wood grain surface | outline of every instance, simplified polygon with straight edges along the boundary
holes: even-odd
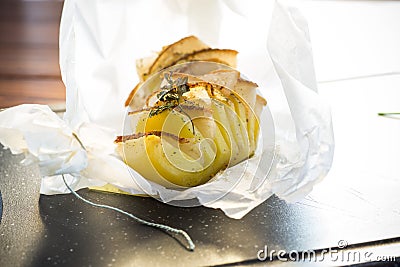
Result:
[[[58,38],[59,26],[63,2],[57,1],[0,1],[0,108],[3,108],[25,103],[53,104],[65,101],[65,88],[61,80],[58,58]]]

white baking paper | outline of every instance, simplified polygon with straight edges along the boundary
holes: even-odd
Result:
[[[329,170],[332,162],[334,145],[330,113],[328,107],[317,94],[311,47],[306,21],[301,15],[298,9],[287,2],[259,1],[194,1],[171,0],[167,1],[77,0],[65,0],[60,29],[60,64],[62,77],[67,89],[66,113],[63,119],[58,118],[47,106],[35,105],[23,105],[11,108],[0,113],[0,142],[14,153],[26,153],[26,162],[38,162],[42,176],[41,194],[55,194],[68,192],[59,175],[68,173],[68,181],[75,190],[90,186],[99,186],[109,183],[133,194],[144,193],[158,196],[163,202],[178,201],[196,198],[202,205],[223,210],[227,216],[239,219],[274,193],[287,200],[293,201],[307,194],[315,183],[323,178]],[[125,111],[124,102],[128,94],[138,81],[135,68],[135,60],[150,55],[164,46],[192,33],[213,47],[235,49],[239,51],[238,70],[260,86],[260,92],[268,99],[268,108],[262,115],[262,136],[255,156],[230,169],[207,184],[181,191],[164,188],[147,180],[125,165],[115,153],[114,138],[122,133]],[[237,183],[226,182],[235,175],[241,176]],[[86,150],[79,143],[72,133],[76,134]]]

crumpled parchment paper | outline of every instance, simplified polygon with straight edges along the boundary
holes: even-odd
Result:
[[[178,201],[196,198],[201,205],[223,210],[227,216],[239,219],[273,194],[289,201],[294,201],[310,192],[314,184],[323,178],[329,170],[333,159],[334,142],[329,106],[318,97],[310,40],[306,21],[297,8],[286,1],[268,2],[255,0],[252,4],[236,1],[182,1],[178,0],[162,1],[101,1],[65,0],[60,29],[60,64],[63,80],[67,89],[66,112],[62,120],[45,105],[22,105],[10,108],[0,113],[0,142],[14,153],[26,153],[25,163],[38,162],[42,177],[41,194],[69,193],[60,176],[67,173],[68,181],[75,190],[90,186],[101,186],[108,183],[133,194],[145,193],[158,196],[163,202]],[[114,137],[122,133],[125,109],[123,104],[127,96],[138,80],[135,69],[135,60],[158,50],[163,46],[193,33],[213,47],[237,49],[239,53],[238,70],[260,86],[260,92],[268,101],[268,108],[262,113],[260,142],[255,156],[229,169],[222,175],[203,185],[182,191],[171,190],[148,181],[126,165],[115,153]],[[84,150],[73,134],[77,136],[84,146]]]

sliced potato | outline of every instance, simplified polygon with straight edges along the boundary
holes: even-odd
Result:
[[[146,80],[149,74],[152,74],[172,65],[186,55],[209,48],[209,47],[196,37],[194,36],[188,36],[164,48],[159,55],[154,61],[150,67],[147,73],[145,73],[141,76],[142,80]]]
[[[125,101],[125,107],[129,106],[131,103],[136,93],[139,89],[140,87],[143,83],[144,82],[139,82],[130,93],[128,97]]]
[[[197,159],[202,160],[202,164],[207,161],[209,162],[215,159],[215,145],[203,141],[206,137],[212,141],[216,135],[217,128],[210,111],[200,107],[187,104],[181,106],[182,109],[166,110],[151,117],[148,109],[130,113],[131,125],[133,132],[137,133],[160,132],[171,134],[180,138],[192,139],[199,144],[195,146],[189,146],[185,144],[180,144],[176,143],[176,146],[183,150],[187,154],[191,157]]]
[[[218,70],[211,72],[211,73],[200,76],[201,79],[208,82],[226,87],[232,90],[235,86],[240,76],[239,72],[235,70]]]
[[[197,61],[207,61],[226,64],[227,65],[232,67],[235,68],[237,64],[237,56],[238,52],[234,50],[228,49],[216,49],[208,48],[210,49],[206,49],[194,52],[195,53],[188,54],[177,61],[173,63],[176,64],[182,63],[186,62]]]
[[[241,96],[254,111],[255,106],[257,91],[255,90],[259,87],[258,86],[257,84],[242,78],[239,78],[233,89],[233,90]]]
[[[160,182],[160,177],[175,185],[186,186],[193,186],[201,184],[207,181],[219,171],[228,166],[232,166],[248,158],[254,151],[254,134],[249,132],[250,127],[248,118],[252,113],[250,108],[238,94],[223,86],[203,81],[199,81],[189,84],[189,92],[184,94],[184,102],[179,106],[180,112],[176,108],[172,110],[166,110],[153,116],[149,116],[150,109],[130,113],[133,131],[137,133],[144,133],[128,140],[121,141],[119,145],[125,153],[143,157],[147,155],[147,165],[155,170],[146,172],[141,164],[145,164],[142,158],[138,163],[130,156],[125,156],[127,164],[136,169],[144,175],[157,174],[153,180],[167,186],[166,182]],[[205,108],[203,103],[210,100],[210,109]],[[205,98],[199,102],[198,98]],[[154,133],[166,133],[166,135],[158,134]],[[138,151],[145,149],[145,153]]]
[[[224,140],[227,145],[230,152],[232,158],[234,157],[238,158],[239,156],[239,149],[237,143],[237,138],[234,137],[234,129],[231,129],[231,125],[229,122],[229,118],[226,113],[225,106],[227,105],[220,101],[212,101],[213,115],[219,129],[219,131]]]
[[[184,186],[199,181],[199,177],[190,177],[186,176],[187,173],[174,166],[175,165],[184,165],[191,169],[202,169],[201,165],[192,160],[179,149],[168,145],[168,142],[161,143],[161,136],[150,134],[118,143],[118,149],[124,158],[126,163],[146,178],[162,185],[169,187],[176,187],[176,185]],[[173,158],[174,165],[166,157]],[[171,155],[166,155],[164,151],[168,151]],[[184,178],[185,183],[184,183],[180,180]]]
[[[257,94],[256,97],[256,101],[254,109],[254,111],[258,119],[259,119],[262,111],[265,105],[266,107],[267,103],[266,99],[261,96]]]
[[[152,74],[156,73],[161,70],[179,63],[194,61],[208,61],[225,64],[235,68],[236,62],[237,51],[228,49],[211,49],[210,47],[194,36],[188,36],[172,44],[163,47],[162,51],[157,55],[152,56],[136,60],[136,67],[139,78],[139,82],[131,92],[125,102],[125,106],[137,107],[137,103],[133,103],[133,99],[141,85]]]
[[[226,141],[230,146],[232,152],[232,156],[230,166],[237,164],[237,163],[246,159],[254,152],[254,142],[253,133],[249,139],[248,126],[248,116],[252,116],[251,108],[243,101],[239,95],[225,87],[207,82],[199,82],[189,86],[194,87],[204,87],[207,91],[209,95],[213,100],[213,108],[214,112],[213,116],[220,125],[220,129]]]
[[[150,110],[143,110],[136,112],[130,114],[131,124],[132,130],[137,133],[144,133],[152,131],[161,131],[173,134],[182,138],[193,138],[196,136],[193,132],[192,126],[189,118],[185,115],[176,111],[165,110],[165,111],[150,117]]]
[[[175,64],[196,61],[208,61],[220,63],[236,68],[237,51],[228,49],[214,49],[210,48],[194,36],[189,36],[163,48],[157,57],[150,57],[137,61],[137,71],[140,77],[140,82],[132,91],[125,104],[138,111],[130,112],[131,124],[134,134],[130,136],[117,139],[119,153],[123,156],[127,164],[149,179],[170,188],[181,186],[196,186],[206,182],[221,170],[239,163],[253,155],[256,149],[259,131],[259,118],[263,108],[266,104],[266,100],[257,94],[257,84],[244,79],[238,71],[231,69],[216,69],[215,64],[187,64],[176,66],[170,79],[175,80],[182,77],[187,77],[187,86],[183,89],[188,91],[180,95],[179,105],[150,116],[150,111],[165,104],[166,98],[158,99],[159,93],[166,88],[167,81],[172,84],[171,80],[154,77],[149,80],[148,76]],[[180,85],[175,85],[168,90],[181,90]],[[199,75],[190,75],[185,73],[198,73]]]
[[[143,58],[136,60],[136,67],[137,73],[140,79],[140,81],[144,81],[146,76],[148,76],[150,67],[152,66],[156,59],[157,59],[158,55],[155,55],[151,56]]]
[[[117,150],[118,154],[122,157],[126,164],[128,165],[144,177],[152,181],[164,186],[168,187],[172,187],[175,185],[166,180],[154,167],[150,159],[147,154],[146,147],[146,136],[142,136],[142,137],[135,139],[123,141],[117,141]]]
[[[168,136],[158,136],[153,134],[149,134],[140,137],[118,142],[118,150],[123,156],[126,163],[145,177],[164,186],[171,188],[178,186],[195,186],[206,182],[220,170],[227,167],[229,160],[229,151],[225,146],[225,142],[221,136],[217,135],[215,142],[219,148],[212,162],[202,162],[187,155],[182,148],[177,147],[168,140]],[[193,146],[192,140],[187,143],[183,142],[183,145]]]

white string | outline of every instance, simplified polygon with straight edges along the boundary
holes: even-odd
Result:
[[[66,181],[64,175],[62,175],[62,178],[66,186],[73,195],[84,202],[90,205],[101,208],[109,209],[123,214],[137,221],[138,222],[148,226],[157,228],[170,232],[178,234],[180,234],[187,240],[189,247],[188,249],[193,252],[195,248],[195,246],[192,240],[188,234],[183,230],[177,229],[166,225],[155,223],[149,222],[145,220],[141,219],[137,217],[132,214],[112,206],[105,205],[92,202],[82,197],[69,186]]]

